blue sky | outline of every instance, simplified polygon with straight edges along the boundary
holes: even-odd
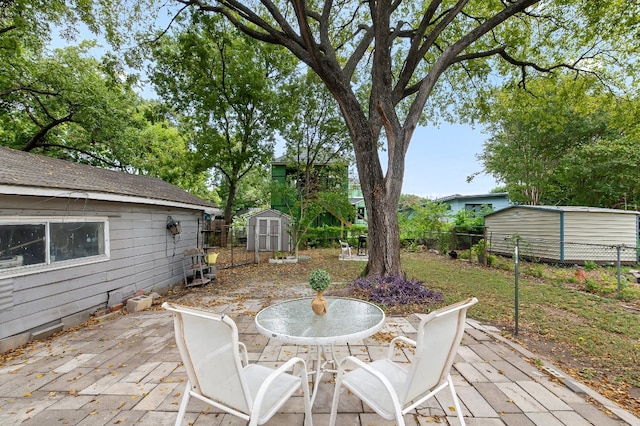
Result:
[[[406,158],[404,179],[402,193],[409,194],[432,199],[457,194],[467,195],[486,194],[499,185],[492,176],[482,173],[476,176],[471,183],[467,183],[466,179],[469,175],[482,171],[482,164],[477,160],[476,155],[482,153],[483,143],[489,137],[479,129],[466,124],[452,124],[444,123],[439,126],[418,127],[412,139]],[[276,146],[276,157],[284,155],[284,144],[279,142]],[[387,158],[387,152],[380,152],[380,158],[386,170]]]
[[[467,176],[482,171],[482,164],[477,160],[476,155],[482,152],[484,141],[488,139],[488,135],[483,133],[480,128],[475,128],[465,124],[450,124],[444,123],[437,127],[419,127],[414,134],[406,158],[404,183],[402,193],[417,195],[423,197],[434,198],[456,194],[470,195],[487,193],[499,185],[492,176],[484,174],[477,175],[470,184],[466,182]]]

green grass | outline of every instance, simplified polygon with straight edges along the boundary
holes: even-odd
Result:
[[[544,355],[552,361],[570,369],[586,382],[599,382],[604,385],[615,383],[640,388],[640,319],[638,311],[631,310],[614,298],[606,298],[583,291],[567,276],[567,269],[535,266],[528,266],[531,275],[520,274],[518,282],[519,292],[519,334],[513,338],[527,342],[543,341],[550,349]],[[416,278],[424,282],[426,287],[443,291],[447,304],[470,296],[478,297],[479,301],[468,314],[478,321],[496,325],[512,336],[515,331],[515,279],[512,270],[485,268],[466,262],[426,253],[402,253],[402,268],[409,278]]]

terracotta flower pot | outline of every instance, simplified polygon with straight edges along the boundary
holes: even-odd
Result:
[[[323,315],[326,314],[327,310],[327,305],[326,300],[323,296],[323,292],[319,291],[318,291],[316,296],[312,301],[311,306],[315,314],[319,315]]]

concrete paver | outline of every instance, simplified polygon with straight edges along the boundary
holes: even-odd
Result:
[[[31,344],[0,368],[0,425],[173,425],[187,378],[173,338],[173,325],[171,313],[155,309],[111,316],[48,340]],[[580,394],[574,392],[546,372],[550,369],[565,380],[570,380],[553,366],[547,365],[547,370],[536,367],[525,360],[532,354],[501,337],[498,331],[470,319],[452,373],[468,426],[517,425],[565,426],[596,425],[640,425],[639,419],[581,384],[573,384]],[[309,352],[311,369],[316,358],[315,348],[282,344],[257,333],[252,319],[265,302],[245,297],[222,297],[210,305],[213,312],[229,314],[236,322],[240,332],[240,340],[246,344],[251,361],[276,366],[295,355],[305,358]],[[416,315],[388,318],[382,334],[335,348],[337,356],[353,355],[367,361],[385,356],[389,335],[404,334],[413,339],[419,319]],[[458,424],[450,394],[442,392],[404,417],[408,425],[424,425],[439,423]],[[338,424],[347,426],[392,425],[396,422],[383,420],[354,396],[346,393],[340,397]],[[183,424],[206,425],[245,425],[243,421],[192,398]],[[334,384],[333,374],[324,374],[313,409],[314,425],[328,425]],[[268,424],[302,426],[304,418],[302,399],[297,395]],[[399,349],[394,355],[397,361],[409,362],[412,351]]]

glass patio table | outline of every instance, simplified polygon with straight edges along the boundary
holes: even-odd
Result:
[[[334,344],[342,344],[369,337],[381,329],[385,321],[385,314],[380,308],[371,303],[356,299],[336,297],[326,297],[327,303],[327,313],[323,315],[316,315],[311,308],[312,297],[283,301],[267,307],[260,311],[255,318],[256,327],[261,334],[285,343],[300,345],[315,345],[317,349],[317,358],[316,369],[309,374],[315,374],[314,387],[312,394],[312,404],[315,399],[322,374],[327,371],[335,372],[335,369],[328,369],[327,364],[337,365],[333,348]],[[324,349],[325,344],[330,346],[330,359]],[[322,355],[326,359],[322,363]],[[309,360],[310,350],[307,359]]]

